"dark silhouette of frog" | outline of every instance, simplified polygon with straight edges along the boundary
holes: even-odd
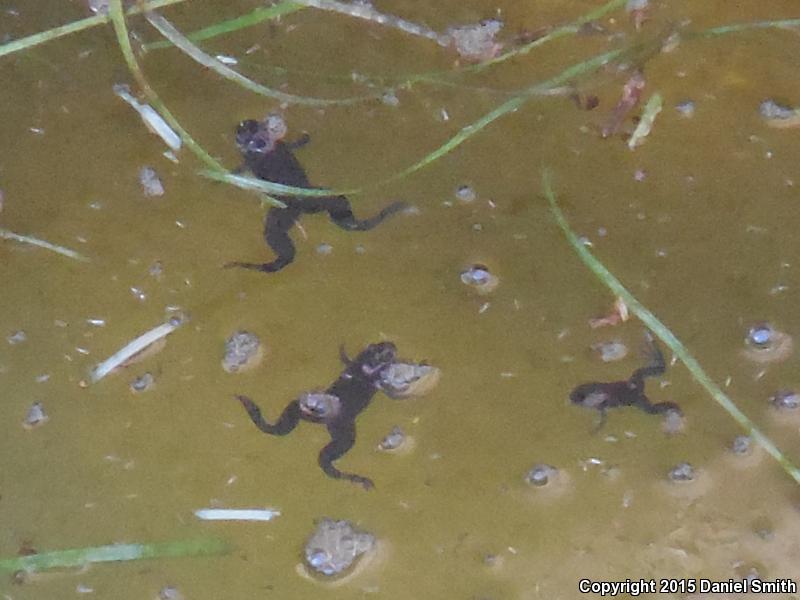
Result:
[[[665,372],[666,366],[662,353],[654,341],[650,333],[646,332],[646,337],[650,361],[647,365],[634,371],[628,380],[612,382],[593,382],[580,385],[570,392],[570,399],[573,404],[597,410],[600,414],[600,419],[594,431],[599,430],[605,424],[607,409],[624,406],[635,406],[650,414],[663,414],[673,410],[682,415],[680,407],[674,402],[651,403],[645,394],[645,378],[661,375]]]
[[[323,393],[308,393],[289,403],[274,425],[265,421],[258,406],[251,399],[240,395],[236,396],[246,410],[251,419],[263,432],[273,435],[285,435],[294,430],[300,420],[325,424],[332,440],[320,451],[318,462],[323,471],[330,477],[341,478],[360,484],[366,489],[374,487],[373,481],[366,477],[340,471],[332,463],[352,448],[356,439],[355,419],[370,403],[374,395],[380,388],[382,372],[397,359],[396,346],[389,341],[369,345],[352,360],[347,360],[345,368],[334,383]]]
[[[270,273],[277,272],[291,263],[295,257],[295,247],[288,232],[303,214],[326,212],[335,224],[348,231],[364,231],[372,229],[388,217],[406,208],[407,204],[403,202],[391,203],[371,218],[360,220],[355,218],[349,200],[344,196],[308,197],[277,195],[276,198],[285,204],[285,208],[273,207],[269,209],[265,222],[264,237],[267,244],[276,255],[273,261],[266,263],[233,262],[226,264],[224,268],[239,267]],[[312,189],[304,169],[295,156],[293,150],[305,145],[311,138],[306,134],[293,143],[286,143],[282,139],[285,134],[285,126],[281,123],[277,128],[271,122],[274,117],[268,117],[265,121],[247,120],[241,122],[237,128],[236,141],[244,162],[239,171],[249,170],[259,179],[294,187]]]

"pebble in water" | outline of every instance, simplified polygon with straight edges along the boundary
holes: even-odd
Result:
[[[482,264],[475,264],[464,270],[460,275],[461,281],[466,285],[470,286],[479,294],[484,295],[492,292],[499,285],[499,279],[489,271],[488,267]]]
[[[27,341],[27,334],[22,330],[18,330],[6,337],[8,344],[15,345]]]
[[[792,108],[788,106],[780,104],[773,99],[768,99],[761,102],[759,106],[759,113],[761,117],[768,121],[777,120],[783,120],[795,118],[797,115],[796,111]]]
[[[496,19],[489,19],[476,24],[448,29],[447,34],[452,38],[454,47],[460,56],[466,60],[478,62],[495,57],[502,50],[502,45],[496,42],[494,38],[503,26],[503,22]]]
[[[140,168],[139,175],[139,181],[142,187],[143,193],[145,197],[159,197],[164,195],[165,191],[162,183],[156,171],[152,167],[147,166]]]
[[[130,385],[131,390],[135,393],[140,393],[151,389],[155,382],[155,377],[149,372],[147,372],[133,379]]]
[[[396,94],[395,90],[389,90],[383,94],[382,99],[381,97],[383,103],[388,106],[395,107],[399,105],[400,101]]]
[[[770,401],[777,409],[784,410],[793,410],[800,407],[800,396],[792,390],[785,389],[778,391],[770,397]]]
[[[432,389],[438,382],[441,374],[438,368],[424,364],[396,362],[391,364],[382,371],[379,382],[380,389],[387,395],[394,399],[402,399],[414,396],[422,396]]]
[[[347,570],[365,553],[371,550],[375,546],[376,538],[370,533],[355,529],[351,523],[344,520],[336,521],[325,517],[320,522],[305,547],[304,554],[306,562],[315,572],[328,576],[339,575]]]
[[[184,596],[176,587],[170,586],[164,586],[159,592],[158,596],[158,600],[184,600]]]
[[[690,118],[694,116],[695,112],[695,102],[687,100],[677,104],[675,108],[682,117],[686,118]]]
[[[458,200],[464,203],[469,203],[474,202],[477,196],[473,188],[468,185],[464,184],[459,186],[456,190],[455,195]]]
[[[164,270],[162,261],[156,260],[149,266],[148,270],[148,274],[156,279],[161,279]]]
[[[753,326],[748,330],[746,342],[752,346],[760,349],[767,348],[774,340],[775,332],[772,326],[767,323],[760,323]]]
[[[604,362],[611,362],[620,360],[626,357],[628,353],[628,348],[624,343],[614,340],[610,340],[608,341],[598,342],[591,345],[590,348],[599,355],[599,358]]]
[[[406,440],[406,436],[403,430],[398,426],[394,426],[391,430],[378,445],[379,450],[388,451],[395,450],[401,447]]]
[[[257,335],[246,331],[237,331],[228,338],[225,343],[222,364],[223,369],[229,373],[234,373],[250,369],[258,365],[263,357],[263,347]]]
[[[733,454],[741,456],[750,454],[752,447],[752,438],[746,435],[739,435],[735,437],[730,446],[730,450]]]
[[[47,422],[49,418],[43,408],[43,404],[40,402],[35,402],[30,407],[23,422],[23,427],[27,429],[32,429],[42,425]]]
[[[525,475],[525,481],[529,484],[538,487],[546,486],[558,473],[558,469],[550,465],[541,463],[533,466],[531,470]]]
[[[753,325],[748,329],[745,339],[745,347],[742,352],[745,358],[757,363],[766,363],[784,360],[793,352],[793,341],[791,336],[775,328],[767,322],[760,322]]]
[[[681,411],[672,409],[666,411],[662,424],[662,431],[670,436],[682,432],[685,426],[685,420]]]
[[[92,13],[103,15],[107,15],[109,11],[109,0],[87,0],[87,5],[89,9]]]
[[[668,476],[671,481],[678,482],[684,482],[693,481],[695,478],[695,471],[693,466],[689,462],[684,462],[677,465],[671,469]]]
[[[333,247],[331,244],[323,242],[317,246],[316,250],[318,254],[323,255],[329,255],[333,252]]]

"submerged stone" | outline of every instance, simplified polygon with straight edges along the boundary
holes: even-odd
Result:
[[[346,571],[365,553],[369,551],[375,546],[376,540],[373,534],[356,529],[349,521],[341,520],[337,521],[329,518],[323,518],[306,544],[304,552],[306,563],[316,572],[326,576],[332,576],[341,574]]]
[[[403,430],[398,426],[394,426],[391,430],[378,445],[379,450],[388,451],[397,449],[404,444],[406,440],[406,436]]]
[[[23,422],[23,427],[27,429],[32,429],[46,423],[49,418],[45,411],[41,402],[35,402],[30,407]]]
[[[778,391],[770,397],[770,401],[776,408],[784,410],[793,410],[800,407],[800,396],[792,390],[788,389]]]
[[[533,466],[531,470],[525,475],[525,481],[529,484],[538,487],[546,486],[558,473],[558,469],[550,465],[541,463]]]
[[[447,33],[453,41],[453,45],[460,56],[469,61],[479,61],[491,59],[497,55],[503,46],[495,41],[495,37],[503,27],[503,22],[496,19],[489,19],[476,24],[450,28]]]
[[[434,366],[423,364],[400,362],[396,362],[391,364],[382,371],[380,375],[379,385],[381,390],[393,399],[402,399],[414,396],[421,396],[428,392],[438,383],[440,376],[440,370]]]
[[[750,453],[752,448],[752,438],[746,435],[739,435],[731,442],[730,449],[733,454],[740,455],[746,455]]]
[[[155,377],[149,372],[147,372],[135,378],[130,385],[132,391],[136,393],[140,393],[149,390],[153,386],[155,382]]]
[[[482,264],[475,264],[460,273],[461,282],[471,287],[477,292],[482,295],[492,292],[499,285],[499,279],[489,271],[488,267]]]
[[[155,169],[146,165],[139,170],[139,180],[145,197],[158,197],[163,196],[165,192],[163,184]]]
[[[687,482],[695,479],[695,469],[689,462],[683,462],[672,468],[669,473],[669,480],[677,482]]]
[[[222,361],[222,367],[226,372],[233,373],[246,370],[255,367],[260,362],[263,357],[263,349],[258,336],[250,332],[244,331],[237,331],[226,340],[224,348],[224,355]]]
[[[590,348],[599,355],[599,358],[604,362],[611,362],[620,360],[626,357],[628,353],[628,347],[623,343],[616,340],[609,340],[592,344]]]

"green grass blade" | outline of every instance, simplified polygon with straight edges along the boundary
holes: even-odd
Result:
[[[565,36],[579,32],[582,26],[624,6],[628,0],[612,0],[594,10],[587,13],[569,24],[558,27],[542,37],[511,51],[502,54],[492,59],[462,68],[460,72],[477,72],[519,56],[523,56],[529,53],[535,48]]]
[[[139,544],[121,544],[37,553],[32,555],[0,559],[0,571],[12,572],[21,570],[30,571],[41,571],[46,569],[79,567],[92,563],[110,562],[173,557],[222,555],[230,551],[228,544],[216,538],[204,538],[161,543]]]
[[[27,244],[43,248],[78,261],[89,262],[89,258],[75,251],[65,247],[53,244],[44,240],[30,236],[18,234],[8,230],[0,228],[0,238]]]
[[[200,174],[209,179],[226,183],[245,190],[269,194],[293,196],[318,197],[325,197],[339,194],[354,193],[357,191],[351,190],[347,190],[340,192],[335,192],[322,188],[302,188],[285,185],[269,181],[227,172],[221,172],[209,170],[201,170]]]
[[[178,134],[183,142],[195,155],[212,169],[219,171],[225,171],[224,167],[206,152],[188,133],[162,102],[156,93],[149,84],[139,66],[131,46],[121,0],[109,0],[109,17],[114,27],[120,49],[125,59],[127,65],[148,101],[151,105]]]
[[[9,42],[0,46],[0,57],[27,49],[59,38],[74,33],[99,25],[110,22],[109,15],[96,15],[87,18]],[[134,5],[127,11],[128,15],[140,14],[145,11],[159,8],[179,3],[186,0],[153,0]]]
[[[185,36],[193,42],[197,42],[209,39],[256,25],[268,20],[276,18],[306,8],[289,0],[284,0],[271,6],[258,8],[248,14],[218,23],[191,33]],[[168,41],[164,40],[143,45],[144,50],[152,50],[168,48],[173,45]]]
[[[109,16],[114,27],[120,49],[130,70],[150,104],[178,134],[185,145],[204,163],[214,172],[228,174],[227,170],[198,144],[181,125],[159,98],[156,92],[152,89],[139,66],[130,43],[126,22],[122,7],[121,0],[109,0]],[[273,206],[284,207],[283,204],[271,198],[267,197],[261,200]]]
[[[224,78],[235,83],[248,90],[260,95],[272,98],[287,103],[320,107],[336,105],[349,105],[378,98],[382,93],[374,93],[357,97],[338,99],[322,99],[298,96],[274,90],[253,81],[211,56],[202,51],[173,26],[171,22],[162,16],[150,10],[146,15],[148,22],[173,44],[194,60],[203,66],[208,68]]]
[[[543,174],[543,191],[556,222],[581,260],[614,295],[622,298],[630,309],[674,354],[687,368],[693,377],[732,418],[798,483],[800,483],[800,471],[784,455],[754,424],[707,375],[699,363],[689,352],[680,340],[651,312],[633,296],[613,274],[595,257],[572,230],[558,205],[552,188],[550,171],[545,170]]]
[[[763,29],[776,28],[783,29],[800,27],[800,19],[796,18],[792,19],[763,21],[735,24],[715,27],[704,30],[695,34],[702,37],[712,37],[756,29]]]
[[[402,178],[423,168],[451,151],[499,118],[517,109],[532,97],[541,95],[548,90],[555,88],[588,72],[592,71],[622,55],[627,49],[616,49],[598,55],[569,67],[557,75],[545,81],[531,86],[519,92],[518,95],[508,100],[476,121],[465,127],[441,146],[433,151],[411,166],[375,186]]]
[[[555,28],[547,34],[531,42],[513,50],[503,53],[496,57],[473,65],[469,65],[446,71],[438,71],[405,76],[403,80],[406,85],[421,82],[433,84],[442,84],[444,80],[448,80],[463,74],[476,73],[514,58],[526,55],[536,48],[565,36],[577,33],[582,26],[624,6],[628,0],[611,0],[603,5],[583,15],[571,23]]]

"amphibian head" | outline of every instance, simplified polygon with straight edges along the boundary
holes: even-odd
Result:
[[[369,377],[379,376],[381,371],[393,363],[397,360],[397,350],[395,345],[391,342],[383,342],[375,344],[371,344],[358,355],[353,362],[361,367],[363,374]]]
[[[267,154],[273,151],[276,143],[285,137],[287,131],[285,123],[282,118],[277,115],[270,115],[263,121],[257,121],[252,119],[244,120],[237,126],[236,139],[237,146],[243,154],[255,153],[262,154]]]

